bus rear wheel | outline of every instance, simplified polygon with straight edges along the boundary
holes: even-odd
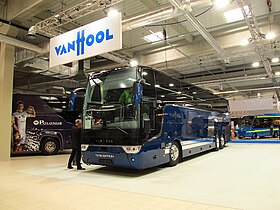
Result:
[[[220,147],[220,139],[218,135],[215,139],[215,150],[218,151],[219,151]]]
[[[170,157],[169,166],[173,166],[177,165],[180,159],[181,155],[180,147],[178,143],[177,142],[173,142],[170,148],[170,152],[169,155]]]
[[[221,134],[219,141],[219,145],[220,143],[219,148],[222,149],[223,149],[225,145],[225,138],[224,134]]]
[[[256,139],[257,137],[257,133],[255,133],[252,135],[252,139]]]
[[[41,144],[41,149],[43,154],[48,155],[54,155],[58,153],[59,148],[58,141],[56,139],[52,138],[47,138],[43,140]]]

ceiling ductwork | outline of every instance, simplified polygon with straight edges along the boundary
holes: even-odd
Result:
[[[43,54],[48,52],[48,49],[46,48],[42,48],[32,44],[18,40],[14,38],[8,36],[0,33],[0,42],[5,42],[3,43],[9,44],[15,46],[19,48],[26,49],[35,52],[39,54]]]
[[[149,11],[142,14],[140,14],[134,17],[128,18],[122,21],[123,27],[123,31],[125,31],[136,28],[144,26],[150,24],[156,23],[162,21],[181,15],[182,13],[179,12],[176,8],[169,5],[167,6],[165,6],[158,9],[154,9]]]
[[[66,76],[71,77],[75,76],[78,72],[79,68],[78,67],[78,61],[72,62],[72,67],[64,66],[66,65],[61,65],[50,68],[49,67],[49,62],[38,58],[30,61],[23,66],[28,67],[26,66],[30,67],[43,71],[37,71],[38,73],[42,73],[50,76],[61,77],[61,76],[65,77]],[[48,73],[45,72],[47,71]]]
[[[191,13],[191,7],[190,0],[182,0],[184,1],[176,0],[170,0],[170,3],[176,8],[182,12],[184,16],[197,31],[203,36],[205,40],[207,40],[210,45],[216,50],[219,55],[224,61],[225,63],[229,63],[229,56],[227,53],[219,44],[207,30]]]

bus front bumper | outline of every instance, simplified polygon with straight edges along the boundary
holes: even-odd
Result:
[[[82,159],[85,164],[91,165],[91,164],[107,166],[116,167],[128,168],[137,169],[143,169],[143,161],[142,155],[141,153],[131,154],[126,153],[122,147],[106,147],[94,146],[90,146],[84,151],[82,151]]]

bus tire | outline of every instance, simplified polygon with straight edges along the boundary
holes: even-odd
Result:
[[[239,136],[238,139],[243,139],[243,137],[241,136]]]
[[[220,147],[220,139],[218,135],[215,139],[215,151],[219,151]]]
[[[219,142],[220,146],[219,144],[220,147],[218,148],[223,149],[225,145],[225,138],[224,134],[221,134],[220,137]]]
[[[278,138],[279,134],[276,130],[273,135],[273,138]]]
[[[176,166],[178,164],[181,157],[181,153],[180,146],[178,142],[174,141],[171,145],[170,149],[169,158],[170,158],[169,162],[169,166]]]
[[[59,149],[59,145],[57,139],[53,138],[44,138],[46,139],[42,140],[41,145],[41,150],[43,154],[48,155],[55,155],[57,154]]]
[[[252,139],[257,139],[257,133],[255,133],[252,135]]]

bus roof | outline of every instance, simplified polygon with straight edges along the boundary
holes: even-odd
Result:
[[[276,117],[280,117],[280,113],[269,113],[267,114],[255,115],[256,118],[268,118],[266,117],[271,118]]]

